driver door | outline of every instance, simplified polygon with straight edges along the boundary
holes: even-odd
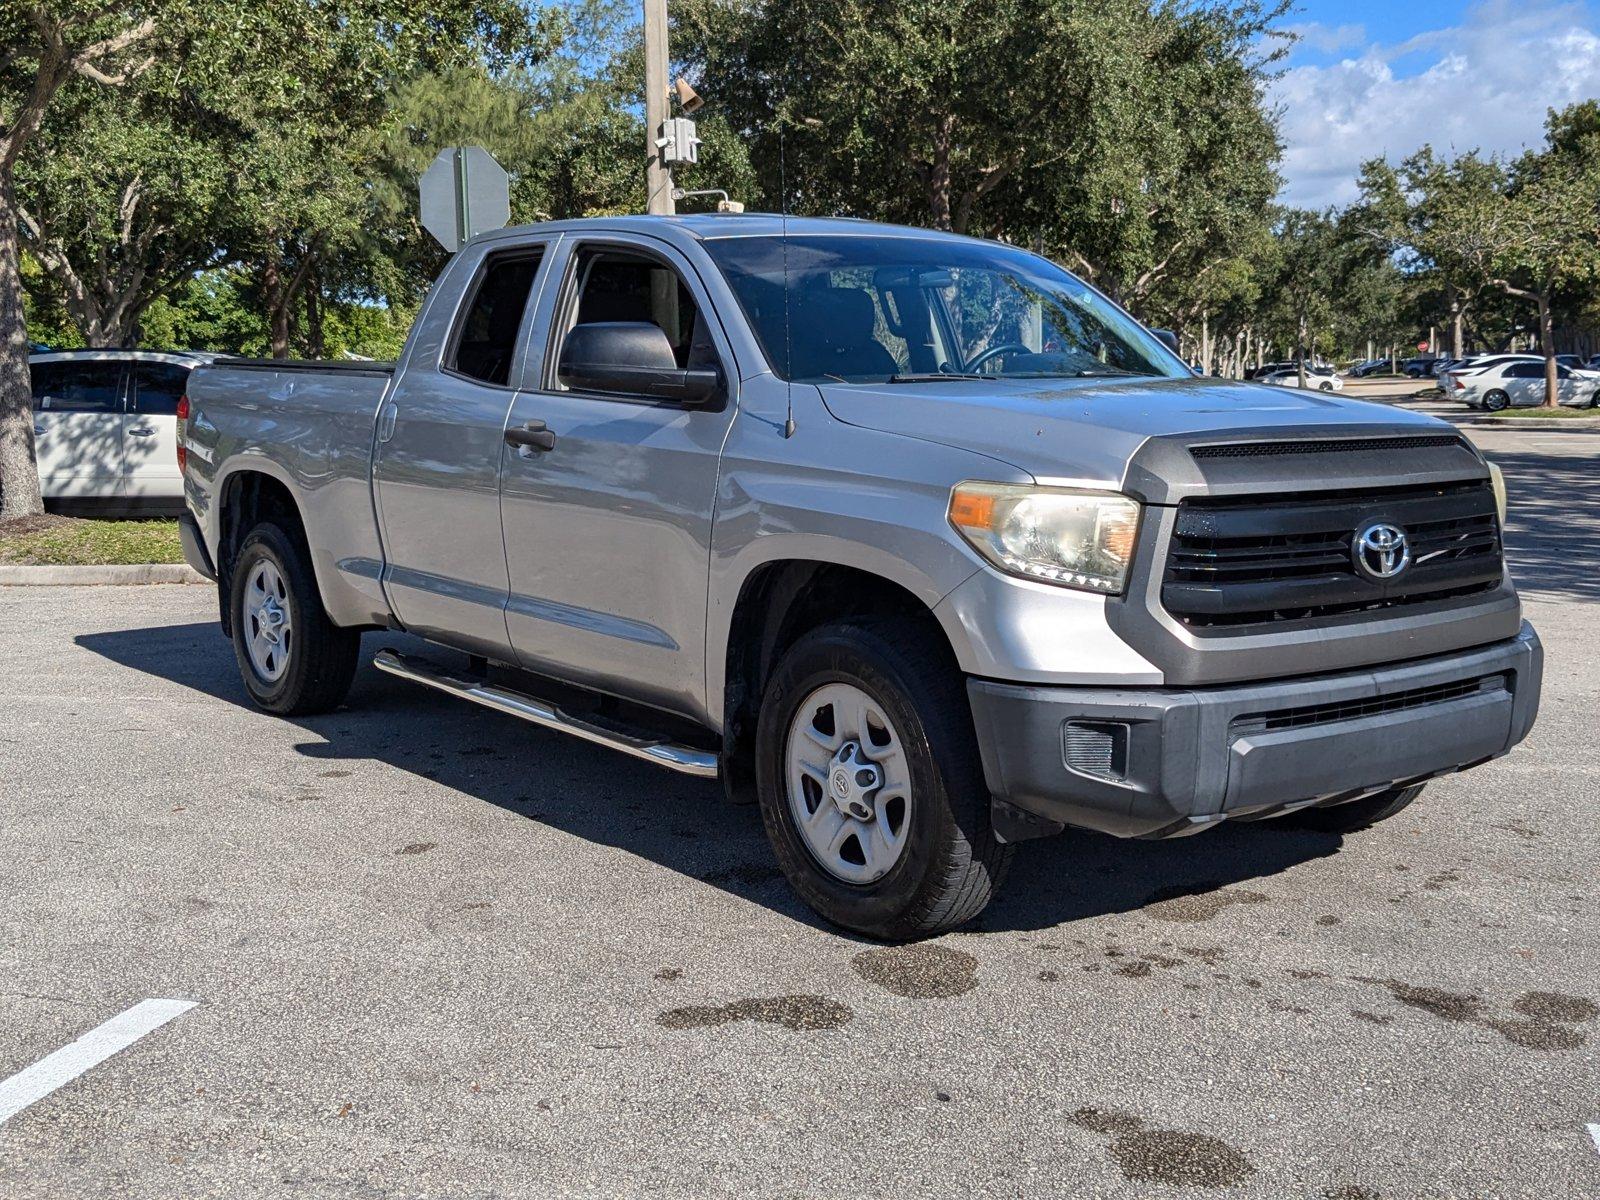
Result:
[[[704,708],[706,611],[711,532],[720,450],[735,412],[733,360],[698,275],[684,257],[652,237],[618,234],[564,241],[556,264],[563,286],[547,288],[535,328],[548,330],[539,371],[528,370],[528,389],[518,394],[506,428],[540,425],[554,438],[547,447],[505,445],[501,503],[509,581],[506,622],[518,660],[528,669],[696,717]],[[565,336],[579,323],[650,320],[665,332],[681,367],[720,365],[728,394],[719,402],[698,406],[619,392],[571,390],[558,381],[555,370]]]

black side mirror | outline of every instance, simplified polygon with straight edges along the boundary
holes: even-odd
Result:
[[[714,368],[687,369],[679,367],[667,335],[653,322],[591,322],[574,326],[565,339],[557,369],[560,383],[575,390],[660,398],[690,405],[705,405],[722,395],[722,373]]]
[[[1174,331],[1167,329],[1153,329],[1149,331],[1164,345],[1175,354],[1179,354],[1179,339]]]

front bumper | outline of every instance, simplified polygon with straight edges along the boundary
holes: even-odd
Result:
[[[1476,765],[1507,752],[1527,735],[1536,718],[1542,674],[1542,646],[1526,621],[1515,638],[1479,648],[1396,665],[1268,683],[1183,690],[1034,687],[971,678],[968,685],[987,781],[995,800],[995,831],[1006,841],[1042,835],[1070,825],[1127,837],[1168,837],[1196,831],[1224,819],[1258,819],[1312,804],[1332,804]]]

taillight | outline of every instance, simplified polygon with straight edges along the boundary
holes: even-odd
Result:
[[[1459,376],[1452,376],[1451,379],[1453,387],[1457,390],[1465,390],[1465,384]]]
[[[186,395],[181,395],[177,403],[176,410],[177,425],[176,434],[176,448],[177,462],[181,474],[186,470],[187,454],[186,446],[187,424],[190,408],[188,399]]]

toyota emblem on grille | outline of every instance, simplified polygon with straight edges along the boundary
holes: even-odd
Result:
[[[1352,548],[1354,562],[1360,572],[1374,579],[1385,580],[1394,578],[1407,568],[1411,560],[1411,551],[1405,531],[1398,526],[1385,522],[1376,522],[1363,527],[1356,533]]]

